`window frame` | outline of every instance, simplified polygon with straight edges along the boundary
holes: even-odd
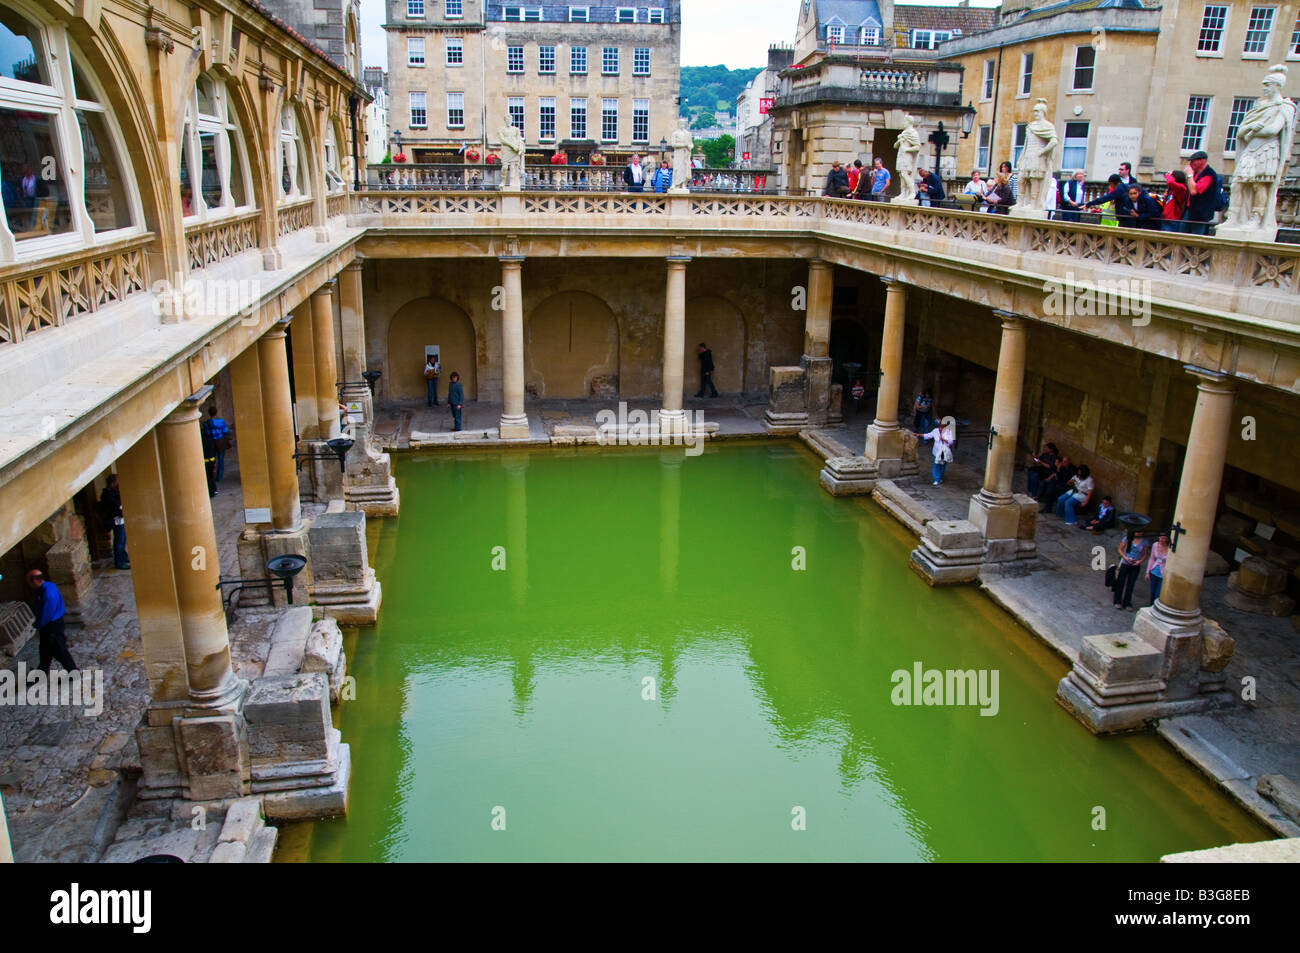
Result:
[[[1069,120],[1064,123],[1061,138],[1061,154],[1060,169],[1065,170],[1087,170],[1087,164],[1089,145],[1091,138],[1091,120]],[[1083,160],[1078,164],[1070,164],[1065,161],[1067,149],[1083,149]],[[1083,126],[1086,133],[1081,137],[1072,137],[1068,135],[1071,126]],[[1075,143],[1075,145],[1067,145],[1067,143]],[[1083,145],[1077,145],[1081,141]]]
[[[1180,140],[1179,155],[1186,158],[1197,151],[1203,151],[1211,122],[1214,96],[1210,95],[1198,94],[1189,94],[1187,107],[1184,114],[1184,125]],[[1186,145],[1189,127],[1193,125],[1190,121],[1192,114],[1192,105],[1194,100],[1204,100],[1204,116],[1200,126],[1200,136],[1196,143],[1190,146]]]
[[[996,89],[996,60],[990,59],[983,60],[983,74],[981,82],[981,102],[988,102],[993,100]]]
[[[858,37],[860,46],[877,46],[881,45],[881,29],[878,27],[870,27],[864,26],[859,28],[859,33]]]
[[[647,9],[647,23],[663,25],[666,21],[665,10],[659,7],[652,7]]]
[[[427,92],[423,90],[408,90],[408,128],[413,129],[428,129],[427,101]],[[415,123],[416,96],[421,97],[421,103],[419,108],[423,110],[425,120],[421,123]]]
[[[579,141],[588,139],[588,102],[587,97],[570,97],[569,104],[570,139]],[[575,129],[574,118],[578,113],[580,109],[582,119],[581,134]],[[574,105],[578,103],[582,104],[580,106]]]
[[[453,69],[464,68],[464,41],[462,36],[446,36],[444,40],[444,57],[445,67]],[[453,60],[453,52],[458,59]]]
[[[1017,98],[1029,98],[1032,94],[1032,84],[1034,65],[1034,52],[1028,51],[1021,54],[1017,86]]]
[[[449,130],[462,130],[466,129],[465,116],[465,93],[461,91],[447,91],[446,96],[446,125]],[[453,112],[458,109],[460,113],[460,123],[453,122]],[[459,107],[453,106],[453,97],[459,97]]]
[[[570,47],[570,65],[569,74],[585,76],[588,75],[589,60],[588,55],[588,46],[574,46]],[[581,61],[581,70],[574,69],[576,62],[580,59]]]
[[[526,62],[525,47],[522,45],[508,45],[506,49],[506,69],[505,71],[507,75],[520,75],[525,72]],[[514,65],[517,57],[517,67]]]
[[[426,11],[425,0],[406,0],[406,20],[423,20],[426,16]],[[418,8],[418,12],[414,11]]]
[[[1235,157],[1237,150],[1237,134],[1242,120],[1249,111],[1258,101],[1257,97],[1234,97],[1230,109],[1223,150],[1224,158]],[[1239,112],[1238,107],[1242,104],[1247,104]]]
[[[1277,23],[1278,7],[1271,5],[1251,6],[1247,19],[1246,29],[1243,38],[1243,43],[1241,56],[1242,60],[1261,60],[1268,59],[1275,28]],[[1268,26],[1264,33],[1262,47],[1259,51],[1252,51],[1247,48],[1251,41],[1252,29],[1258,31],[1258,27],[1252,28],[1256,14],[1262,11],[1267,11],[1269,15]]]
[[[539,75],[553,75],[556,73],[557,49],[556,45],[539,45],[538,52],[538,71]],[[548,51],[549,51],[550,66],[548,70],[546,66]]]
[[[621,62],[620,47],[616,46],[611,47],[606,46],[602,48],[601,71],[601,76],[616,76],[620,75]],[[609,68],[611,53],[613,60],[613,69]]]
[[[522,96],[507,97],[507,116],[510,123],[526,138],[526,98]]]
[[[1300,60],[1300,10],[1298,10],[1292,33],[1288,44],[1286,58],[1288,60]]]
[[[407,36],[407,64],[408,68],[424,68],[427,62],[426,55],[425,38],[422,36]],[[418,61],[417,63],[415,50],[418,43]]]
[[[976,144],[976,167],[984,174],[988,175],[991,156],[991,141],[992,129],[990,124],[978,126]]]
[[[637,22],[636,7],[617,7],[614,23],[633,23]],[[624,14],[631,14],[630,19],[624,19]]]
[[[538,143],[551,143],[557,141],[557,134],[556,97],[539,97],[539,110],[538,114],[539,128]],[[550,132],[548,136],[547,132],[546,111],[549,104],[550,113]]]
[[[1198,28],[1197,43],[1195,54],[1200,57],[1222,58],[1231,14],[1231,5],[1227,3],[1208,3],[1203,6],[1201,23]],[[1213,49],[1202,48],[1206,38],[1207,30],[1211,31],[1216,30],[1218,34],[1216,44]],[[1206,25],[1209,20],[1209,13],[1212,9],[1222,11],[1222,20],[1217,27]]]
[[[605,143],[618,143],[619,112],[619,98],[601,98],[601,135],[600,142]],[[613,136],[607,134],[607,122],[610,117],[608,105],[613,102]]]
[[[1019,161],[1027,144],[1027,122],[1022,122],[1013,124],[1011,149],[1012,157],[1011,162],[1013,170],[1019,169]]]
[[[463,19],[463,4],[462,0],[445,0],[444,5],[444,17],[448,19]],[[453,10],[453,3],[454,5],[454,13]]]
[[[588,6],[569,6],[568,11],[568,22],[575,23],[590,23],[590,11]],[[582,15],[576,16],[580,10]]]
[[[650,128],[650,99],[633,99],[632,133],[631,144],[648,144]],[[638,138],[638,120],[643,120],[644,137]]]
[[[1074,59],[1071,69],[1071,87],[1069,92],[1073,94],[1092,94],[1095,90],[1097,51],[1091,44],[1081,44],[1074,47],[1075,52]],[[1092,54],[1092,64],[1086,67],[1080,67],[1079,58],[1083,50],[1090,50]],[[1079,86],[1078,81],[1080,70],[1087,70],[1090,75],[1090,85],[1086,87]]]
[[[649,77],[651,74],[651,57],[652,55],[650,47],[634,47],[633,68],[632,76],[641,77]],[[640,62],[644,58],[644,69],[640,69]]]
[[[843,45],[844,41],[844,26],[839,24],[828,24],[826,30],[826,41],[828,44]]]

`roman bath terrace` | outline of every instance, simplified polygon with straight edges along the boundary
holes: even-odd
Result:
[[[163,854],[189,861],[519,859],[734,859],[1147,860],[1238,843],[1235,856],[1295,859],[1300,826],[1300,662],[1294,596],[1300,581],[1300,480],[1288,451],[1300,437],[1300,245],[1144,231],[934,208],[789,195],[364,188],[355,141],[357,78],[255,5],[105,4],[23,4],[4,27],[36,41],[22,94],[46,111],[60,170],[57,194],[8,217],[0,249],[0,786],[7,826],[0,852],[20,861],[127,861]],[[1122,520],[1096,534],[1068,524],[1026,493],[1029,457],[1048,442],[1091,471],[1097,489],[1080,522],[1108,495]],[[1130,530],[1171,537],[1159,599],[1138,579],[1131,611],[1116,611],[1103,578]],[[39,676],[30,571],[58,587],[76,679]],[[957,437],[947,472],[932,472],[925,433],[949,416]],[[729,830],[689,826],[720,803],[735,813]],[[711,352],[718,397],[704,396],[699,344]],[[921,425],[913,402],[927,392],[937,420]]]

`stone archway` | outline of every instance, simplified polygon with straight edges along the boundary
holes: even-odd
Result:
[[[459,371],[467,400],[477,400],[476,349],[476,333],[469,316],[456,305],[442,298],[424,297],[407,302],[395,314],[389,324],[384,373],[388,397],[393,400],[422,400],[427,392],[423,374],[425,345],[440,346],[442,373],[439,383],[439,399],[445,399],[452,371]]]
[[[619,351],[619,333],[616,319],[611,309],[602,299],[583,291],[563,291],[549,297],[532,311],[525,326],[525,385],[540,398],[559,398],[614,397],[618,395]]]
[[[683,380],[685,396],[693,396],[698,390],[700,382],[697,347],[700,342],[705,342],[712,352],[715,365],[714,383],[720,393],[741,393],[744,389],[744,373],[746,354],[746,330],[743,315],[737,307],[725,298],[713,295],[705,295],[688,299],[686,306],[684,375]]]

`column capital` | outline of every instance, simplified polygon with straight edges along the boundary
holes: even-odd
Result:
[[[526,256],[520,255],[501,255],[497,258],[503,266],[510,267],[520,267],[525,260]]]
[[[1235,393],[1237,385],[1235,380],[1232,376],[1216,371],[1189,364],[1184,366],[1184,371],[1197,378],[1198,389],[1213,393],[1224,394],[1230,394]]]
[[[684,265],[692,260],[691,256],[677,255],[669,255],[671,256],[666,256],[665,261],[670,264],[679,264]]]
[[[313,296],[321,296],[334,294],[338,286],[337,278],[332,278],[325,281],[316,289],[312,293]]]
[[[902,290],[906,287],[906,283],[899,279],[893,276],[879,276],[879,280],[885,285],[887,289],[895,289]]]
[[[807,260],[810,270],[828,270],[833,269],[834,264],[824,259],[816,258]]]
[[[1003,328],[1010,329],[1018,329],[1024,327],[1026,320],[1024,316],[1004,309],[993,309],[993,315],[1001,321]]]
[[[343,267],[342,271],[359,271],[362,269],[364,260],[359,258],[352,261]]]
[[[286,338],[288,329],[290,322],[287,320],[275,323],[259,340],[266,340],[270,341],[279,340]]]
[[[173,410],[163,419],[162,423],[168,425],[185,425],[195,423],[203,417],[198,401],[193,402],[188,398],[184,402]]]

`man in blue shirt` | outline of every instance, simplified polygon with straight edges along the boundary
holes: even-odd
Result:
[[[52,659],[57,659],[68,672],[79,670],[66,647],[64,628],[65,607],[57,586],[52,582],[45,580],[41,569],[32,569],[27,574],[27,584],[35,593],[33,609],[39,640],[40,669],[48,674]]]
[[[454,431],[462,431],[462,416],[464,400],[464,390],[458,372],[452,372],[450,379],[447,401],[453,415],[454,425]]]

